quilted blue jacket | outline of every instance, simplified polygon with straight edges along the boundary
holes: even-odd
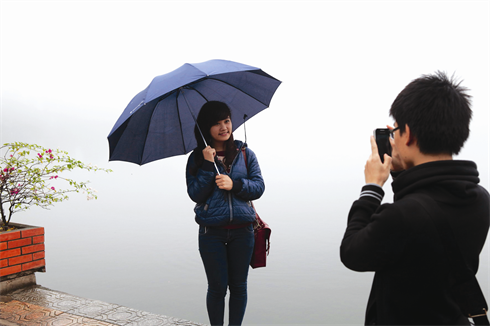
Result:
[[[197,171],[196,175],[192,175],[191,171],[195,171],[194,152],[189,156],[186,169],[187,191],[190,197],[196,204],[194,209],[195,213],[195,219],[198,224],[204,226],[224,226],[232,224],[241,224],[255,221],[255,213],[250,201],[260,198],[266,188],[262,177],[260,168],[255,154],[240,141],[235,141],[238,149],[245,147],[248,169],[245,163],[243,154],[240,149],[231,165],[231,171],[227,173],[223,164],[216,159],[216,163],[221,174],[228,174],[233,181],[234,185],[232,190],[228,191],[220,189],[216,186],[215,178],[217,174],[214,165],[210,162],[205,160],[201,167]]]

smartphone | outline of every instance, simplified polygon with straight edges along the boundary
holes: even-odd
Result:
[[[390,140],[390,130],[387,128],[379,128],[374,131],[374,134],[378,149],[378,152],[382,162],[384,163],[384,155],[385,153],[389,155],[390,157],[392,154],[392,150]]]

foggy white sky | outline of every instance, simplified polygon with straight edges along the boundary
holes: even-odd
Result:
[[[361,170],[369,149],[369,136],[373,129],[392,122],[387,113],[392,100],[408,82],[424,73],[443,70],[462,78],[474,97],[472,135],[460,157],[473,159],[479,163],[484,181],[488,184],[489,136],[488,132],[489,36],[489,1],[198,1],[1,1],[1,142],[24,141],[65,149],[84,160],[108,166],[106,137],[120,113],[135,94],[146,87],[154,76],[168,72],[187,62],[198,62],[218,58],[236,61],[259,67],[283,82],[272,101],[271,108],[254,118],[248,125],[250,147],[257,152],[266,173],[280,177],[285,170],[293,169],[298,173],[321,169],[321,183],[342,176],[341,180],[358,182],[353,173]],[[238,130],[236,138],[244,138]]]
[[[154,223],[144,219],[152,214],[182,225],[193,237],[196,230],[192,214],[192,204],[185,191],[185,156],[171,158],[142,166],[121,162],[108,162],[108,145],[106,137],[119,116],[134,95],[146,87],[154,76],[169,72],[187,62],[194,63],[214,59],[226,59],[258,67],[282,81],[268,109],[254,117],[247,125],[248,144],[257,154],[266,183],[266,193],[255,205],[270,224],[275,226],[276,248],[288,248],[288,230],[294,230],[297,220],[328,230],[324,244],[333,252],[329,262],[339,266],[337,249],[345,227],[347,211],[362,187],[364,165],[370,149],[369,137],[374,129],[393,123],[388,114],[391,103],[404,86],[421,75],[441,70],[460,77],[472,96],[474,113],[470,138],[458,158],[474,160],[478,164],[483,187],[490,188],[489,164],[490,146],[489,122],[490,56],[490,1],[68,1],[2,1],[0,9],[0,105],[0,143],[21,141],[64,150],[80,160],[115,170],[110,174],[80,174],[81,180],[90,179],[99,196],[97,202],[87,202],[73,195],[69,201],[47,212],[34,208],[13,220],[31,224],[76,223],[79,233],[93,232],[93,225]],[[235,139],[244,139],[241,127],[235,133]],[[384,187],[389,201],[391,194],[388,182]],[[62,244],[71,239],[53,236]],[[363,297],[358,308],[362,314],[365,301]],[[295,219],[282,222],[285,215]]]

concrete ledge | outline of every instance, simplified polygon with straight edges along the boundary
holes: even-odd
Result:
[[[26,287],[36,285],[36,278],[34,273],[29,273],[29,274],[14,278],[10,279],[5,279],[0,282],[0,295],[4,295],[10,292]]]

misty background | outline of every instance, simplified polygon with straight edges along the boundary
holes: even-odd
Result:
[[[110,173],[75,172],[64,175],[78,181],[90,180],[100,199],[89,201],[80,193],[46,211],[36,207],[14,215],[12,221],[46,227],[46,273],[37,273],[37,283],[48,288],[155,313],[208,323],[205,305],[206,279],[198,249],[192,202],[186,194],[185,169],[187,155],[157,161],[141,166],[124,162],[109,162],[107,135],[130,100],[156,77],[186,64],[215,59],[231,60],[257,67],[282,81],[269,107],[247,122],[247,142],[258,158],[266,185],[265,195],[254,203],[260,216],[272,227],[271,250],[267,267],[249,271],[249,302],[244,323],[256,325],[291,324],[362,324],[373,274],[352,272],[341,264],[338,252],[350,207],[364,183],[364,165],[370,152],[369,138],[374,129],[394,123],[387,113],[395,97],[411,80],[440,69],[460,78],[473,96],[471,134],[458,158],[476,161],[483,187],[490,189],[490,133],[489,129],[490,49],[490,1],[105,1],[0,1],[0,143],[22,141],[65,150],[83,162],[114,170]],[[488,243],[482,253],[478,279],[488,299],[490,291]],[[385,202],[392,202],[391,179],[385,184]],[[243,127],[234,132],[235,139],[244,140]]]

